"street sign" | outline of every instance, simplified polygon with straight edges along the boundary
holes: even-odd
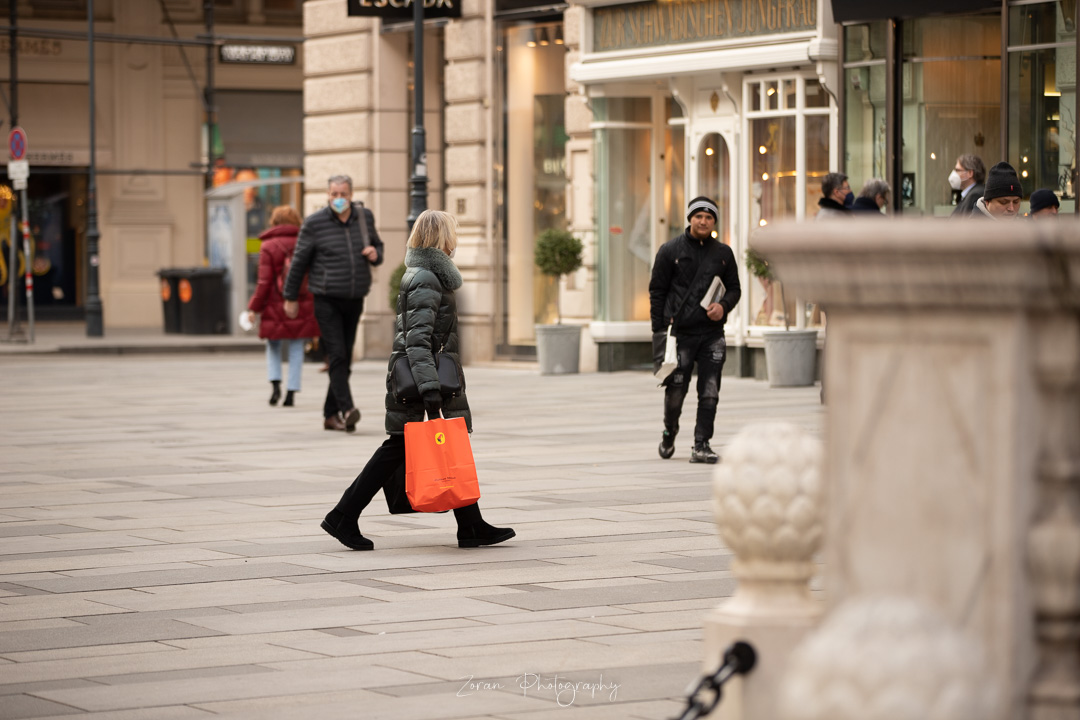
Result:
[[[13,189],[20,190],[26,188],[26,183],[29,176],[29,162],[26,160],[13,160],[8,162],[7,169],[8,178],[12,181]]]
[[[348,16],[377,16],[385,20],[394,19],[413,19],[412,0],[347,0]],[[441,18],[461,18],[461,0],[422,0],[424,8],[424,19]]]
[[[24,161],[28,148],[27,137],[24,129],[16,125],[10,132],[9,137],[9,149],[11,161]]]

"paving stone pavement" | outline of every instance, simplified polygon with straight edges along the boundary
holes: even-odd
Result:
[[[374,552],[350,552],[320,530],[318,523],[384,437],[382,421],[384,362],[354,363],[352,387],[364,416],[354,436],[320,429],[325,376],[309,363],[296,408],[270,408],[261,354],[0,356],[4,389],[0,410],[0,718],[282,718],[432,720],[664,719],[680,712],[682,693],[703,668],[703,615],[734,589],[729,553],[717,541],[710,503],[711,466],[688,464],[689,444],[680,437],[673,460],[658,459],[662,393],[651,376],[633,372],[542,377],[531,367],[496,365],[466,368],[485,518],[516,529],[519,537],[498,547],[457,549],[452,514],[390,516],[380,494],[361,518],[361,530],[377,544]],[[820,433],[822,414],[817,388],[771,389],[760,381],[724,378],[714,446],[719,452],[748,421],[782,418]],[[684,426],[694,422],[693,397],[684,409]]]

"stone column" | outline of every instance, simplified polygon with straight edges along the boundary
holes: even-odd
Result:
[[[160,324],[159,282],[155,274],[160,268],[169,266],[173,258],[174,224],[167,201],[165,177],[145,175],[99,176],[99,207],[101,214],[101,280],[105,328],[155,326]],[[117,44],[112,49],[111,84],[115,91],[112,96],[113,164],[119,168],[158,168],[166,166],[166,119],[164,113],[163,47],[144,44]],[[161,33],[160,7],[137,0],[116,0],[113,5],[113,32],[123,34],[156,35]],[[108,102],[108,96],[103,93],[96,99],[99,103]]]
[[[990,682],[1002,692],[1003,710],[992,717],[1054,719],[1080,715],[1080,669],[1077,646],[1080,623],[1080,416],[1080,289],[1071,278],[1080,276],[1080,237],[1073,223],[1015,221],[954,223],[892,220],[827,225],[823,223],[770,228],[751,240],[795,293],[822,303],[827,313],[826,381],[829,385],[826,427],[828,506],[826,585],[831,604],[865,593],[905,596],[927,604],[985,648]]]
[[[821,545],[824,527],[823,507],[824,503],[820,473],[822,451],[821,442],[797,426],[783,423],[755,423],[742,430],[724,453],[724,462],[716,469],[714,485],[714,510],[721,538],[735,553],[732,569],[739,583],[734,595],[708,614],[705,624],[705,673],[714,673],[726,648],[739,639],[749,642],[757,650],[758,661],[750,674],[732,679],[725,688],[723,701],[709,717],[719,720],[749,720],[776,717],[777,690],[789,651],[816,625],[824,606],[810,595],[808,582],[814,573],[813,557]]]
[[[379,35],[377,18],[346,16],[346,0],[309,0],[304,3],[304,158],[305,192],[303,214],[309,214],[327,203],[327,178],[338,173],[351,176],[355,200],[362,201],[375,215],[378,229],[385,246],[384,265],[373,269],[373,287],[366,300],[355,351],[357,356],[388,356],[392,340],[392,316],[385,290],[389,276],[404,257],[405,219],[407,212],[407,139],[408,131],[406,81],[408,47],[406,34]]]
[[[457,296],[462,358],[465,363],[489,360],[494,356],[498,278],[496,273],[498,253],[494,236],[493,192],[494,126],[492,55],[495,45],[492,3],[485,0],[463,0],[462,18],[447,25],[445,36],[446,210],[455,215],[458,222],[458,246],[455,261],[462,273],[464,284]]]

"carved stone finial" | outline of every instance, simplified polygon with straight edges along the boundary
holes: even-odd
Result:
[[[744,429],[726,449],[723,464],[716,469],[714,483],[714,511],[721,538],[736,554],[732,569],[739,581],[739,589],[730,603],[753,605],[758,613],[778,601],[784,604],[809,602],[807,582],[814,572],[812,557],[820,548],[824,533],[824,494],[821,476],[822,446],[820,440],[798,426],[786,423],[754,423]]]
[[[979,720],[998,717],[994,692],[987,676],[978,645],[929,608],[911,599],[890,597],[866,597],[850,600],[838,607],[793,653],[780,689],[780,719],[785,720]]]

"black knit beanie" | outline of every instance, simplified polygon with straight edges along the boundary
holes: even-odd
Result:
[[[983,198],[987,201],[1002,197],[1022,197],[1023,193],[1019,178],[1014,168],[1006,162],[999,162],[990,169],[987,176]]]
[[[1030,202],[1030,212],[1034,213],[1040,210],[1051,207],[1059,207],[1060,203],[1054,191],[1049,189],[1039,189],[1031,193]]]
[[[695,198],[688,203],[687,217],[688,221],[695,213],[702,211],[710,213],[713,217],[714,221],[718,221],[718,208],[715,202],[709,198],[704,196],[700,196]]]

